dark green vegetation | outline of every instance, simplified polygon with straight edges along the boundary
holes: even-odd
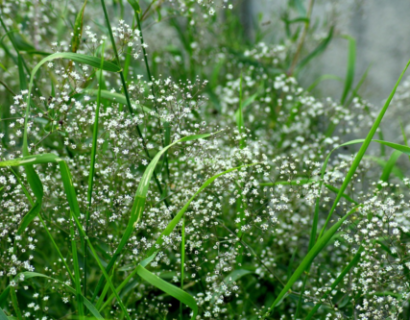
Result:
[[[403,142],[385,142],[380,124],[389,109],[409,104],[406,86],[400,87],[408,63],[381,109],[371,105],[360,96],[360,86],[366,81],[367,71],[359,80],[355,79],[356,44],[353,38],[341,34],[333,21],[312,20],[313,2],[289,1],[269,28],[263,15],[249,27],[239,17],[240,5],[223,1],[51,1],[0,3],[1,40],[0,209],[0,319],[407,319],[410,315],[409,179],[404,154],[410,156],[405,129],[402,125]],[[308,68],[318,60],[334,37],[347,38],[347,63],[345,80],[333,75],[321,75],[305,88],[297,81],[309,82]],[[337,79],[340,83],[340,101],[329,98],[319,90],[322,81]]]

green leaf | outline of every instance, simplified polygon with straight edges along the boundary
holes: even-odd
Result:
[[[28,140],[27,142],[28,132],[27,128],[29,113],[30,113],[31,95],[35,75],[42,65],[53,60],[58,59],[68,59],[80,63],[86,64],[96,68],[100,68],[100,60],[99,58],[81,54],[66,52],[61,53],[56,53],[48,56],[41,60],[33,69],[31,74],[28,92],[27,99],[27,103],[25,116],[25,120],[23,140],[23,153],[26,157],[28,154]],[[114,72],[120,72],[121,70],[119,66],[110,62],[104,61],[103,68],[104,70]]]
[[[364,249],[361,245],[351,262],[347,265],[336,279],[331,285],[329,290],[321,296],[321,297],[310,312],[309,313],[305,319],[306,320],[310,320],[316,312],[320,307],[322,303],[321,301],[325,301],[325,300],[331,291],[333,291],[351,269],[355,266],[356,266],[359,261],[361,257],[361,253],[362,253]]]
[[[332,26],[330,29],[328,34],[326,38],[309,54],[304,58],[301,61],[298,65],[297,69],[297,73],[298,72],[307,64],[314,58],[322,53],[327,47],[331,40],[333,36],[334,27]]]
[[[135,14],[140,14],[141,12],[141,11],[138,1],[134,0],[127,0],[128,2],[134,10],[137,13]]]
[[[304,272],[306,268],[310,265],[313,260],[322,250],[326,246],[328,242],[341,226],[346,219],[350,216],[357,211],[360,206],[356,206],[344,216],[337,222],[326,232],[322,236],[304,258],[299,266],[288,281],[271,306],[265,316],[268,317],[269,313],[273,311],[275,307],[284,297],[292,287],[292,286],[299,278]]]
[[[49,153],[47,154],[36,155],[28,156],[11,160],[1,161],[0,163],[0,167],[19,166],[30,164],[32,165],[53,162],[53,163],[59,160],[61,160],[59,157],[54,154]]]
[[[75,22],[74,27],[72,40],[71,42],[72,52],[76,53],[80,45],[82,35],[83,25],[83,18],[86,5],[88,0],[85,0],[82,7],[77,16]]]
[[[181,220],[183,218],[184,214],[192,202],[200,192],[201,192],[207,187],[216,179],[221,176],[239,169],[256,165],[257,164],[251,164],[232,168],[220,173],[213,176],[205,181],[203,184],[197,191],[188,201],[169,223],[158,238],[155,244],[146,252],[144,260],[140,262],[140,265],[145,266],[149,264],[155,257],[159,250],[156,246],[160,246],[163,242],[163,236],[169,236]],[[120,285],[116,290],[119,292],[135,275],[137,273],[137,269],[134,269]],[[109,302],[113,299],[113,295],[111,295],[101,309],[104,309]],[[103,299],[100,297],[101,303]],[[129,268],[127,266],[127,271]],[[96,304],[99,305],[99,303]]]
[[[369,132],[360,149],[356,155],[350,168],[337,195],[335,200],[329,213],[325,223],[319,235],[319,239],[322,234],[323,234],[326,227],[329,222],[334,211],[339,201],[353,176],[374,136],[383,118],[398,87],[405,72],[410,64],[410,60],[409,60],[396,83],[384,105],[378,116],[372,126]],[[381,140],[375,140],[375,141],[389,146],[405,153],[405,150],[409,150],[409,148],[405,146],[400,145],[389,142],[379,141]]]
[[[18,69],[20,85],[20,90],[22,91],[27,89],[27,85],[26,76],[24,71],[23,62],[22,58],[20,54],[18,54],[17,57],[18,65]]]
[[[238,129],[240,137],[240,149],[243,149],[245,146],[245,141],[243,137],[244,124],[243,119],[242,99],[242,72],[240,78],[239,97],[239,108],[237,112],[235,113],[237,124]]]
[[[33,45],[29,43],[17,32],[14,32],[9,35],[12,36],[14,44],[18,52],[26,52],[35,51],[35,49]]]
[[[396,162],[401,155],[403,151],[395,150],[391,155],[389,159],[383,169],[382,174],[380,178],[381,181],[387,182],[394,167]]]
[[[225,171],[217,174],[206,180],[200,188],[196,192],[187,202],[183,207],[175,216],[169,223],[165,229],[164,229],[154,245],[150,250],[148,250],[145,256],[152,256],[157,251],[156,247],[160,246],[163,242],[163,236],[169,236],[174,229],[180,221],[192,202],[200,192],[201,192],[210,185],[213,181],[219,177],[231,172],[244,168],[256,165],[257,164],[251,164],[249,165],[245,165],[232,168]]]
[[[101,98],[106,99],[110,101],[127,105],[126,97],[123,95],[118,93],[114,93],[106,90],[101,90]],[[151,115],[152,110],[149,108],[136,103],[131,105],[133,106],[131,107],[142,110],[146,113]],[[89,89],[85,92],[92,95],[97,96],[98,92],[98,90],[93,89]],[[153,115],[154,117],[158,117],[158,115],[154,114]]]
[[[20,282],[21,276],[22,274],[24,277],[24,281],[32,278],[36,278],[36,277],[48,279],[60,284],[70,291],[71,293],[75,294],[76,290],[70,286],[67,285],[66,282],[61,281],[55,278],[50,277],[43,274],[38,273],[34,272],[23,272],[21,273],[17,274],[13,281]],[[98,311],[90,301],[83,296],[82,296],[84,303],[85,307],[86,306],[93,316],[99,319],[104,319]],[[10,290],[10,286],[7,286],[0,296],[0,304],[4,303],[8,294]],[[1,313],[0,315],[0,320],[1,318]]]
[[[198,312],[198,307],[196,302],[194,298],[190,295],[184,291],[177,287],[167,282],[150,272],[142,266],[138,264],[137,268],[137,274],[143,279],[149,283],[154,286],[187,305],[193,310],[193,315],[190,320],[195,320]]]
[[[341,99],[342,106],[345,102],[349,92],[353,84],[355,68],[356,52],[356,44],[355,39],[349,36],[344,36],[349,42],[349,49],[347,67],[345,82],[343,93]]]
[[[231,285],[236,281],[244,276],[249,274],[253,274],[254,272],[244,269],[238,269],[231,272],[231,273],[226,276],[222,282],[225,285]],[[211,304],[213,304],[215,301],[216,294],[212,296]],[[220,285],[219,292],[221,292],[222,288]]]
[[[23,218],[17,232],[17,234],[22,234],[31,222],[39,213],[41,209],[41,202],[36,202],[35,204],[30,210]]]
[[[366,156],[365,154],[364,158],[372,161],[376,163],[383,169],[384,169],[387,164],[387,161],[379,157],[373,156]],[[404,174],[403,173],[397,166],[393,166],[393,167],[391,172],[397,177],[402,180],[404,178]]]
[[[335,75],[330,74],[326,74],[321,76],[316,80],[305,90],[310,91],[311,91],[320,83],[325,80],[336,80],[341,82],[343,81],[342,78],[339,77]]]
[[[206,138],[218,133],[208,134],[193,135],[182,138],[165,147],[158,152],[147,167],[139,183],[135,196],[128,223],[120,242],[105,270],[108,274],[121,253],[135,228],[135,226],[139,221],[145,208],[145,202],[149,187],[149,185],[155,169],[161,156],[171,147],[182,142],[184,142]],[[92,302],[99,292],[103,283],[103,278],[101,277],[94,292]],[[100,301],[104,297],[100,296]]]

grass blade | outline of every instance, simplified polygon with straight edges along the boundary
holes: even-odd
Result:
[[[305,320],[309,320],[313,317],[316,312],[320,307],[322,303],[320,301],[324,301],[331,291],[333,291],[351,269],[355,266],[356,266],[359,261],[361,257],[361,254],[364,250],[362,246],[358,249],[358,250],[351,262],[347,265],[336,279],[331,285],[329,290],[321,296],[318,303],[316,303],[312,310],[309,313],[305,319]]]
[[[191,320],[195,320],[198,312],[198,307],[196,302],[194,298],[190,295],[184,291],[177,287],[167,282],[150,272],[141,265],[138,265],[136,269],[139,276],[146,281],[152,285],[156,287],[190,307],[193,311],[193,316],[192,314]]]
[[[182,291],[183,289],[184,285],[184,281],[185,261],[185,217],[182,218],[181,235],[181,274],[180,287]],[[180,306],[180,316],[181,320],[183,320],[183,306],[181,301]]]
[[[322,236],[304,258],[299,266],[288,281],[271,306],[265,316],[266,317],[272,312],[277,304],[281,301],[291,288],[294,283],[296,282],[313,260],[321,251],[326,246],[328,242],[337,231],[346,219],[357,211],[360,206],[356,206],[344,216],[337,222],[326,232]]]
[[[372,126],[369,132],[358,153],[357,153],[349,170],[345,177],[344,181],[334,202],[324,225],[319,235],[319,239],[322,236],[341,197],[347,187],[362,159],[368,147],[382,120],[384,115],[388,108],[397,88],[400,83],[402,78],[410,63],[409,60],[405,67],[395,85],[384,105],[378,116]],[[388,145],[385,141],[383,144]],[[408,148],[404,146],[400,147]],[[391,145],[396,145],[395,143]]]
[[[17,234],[22,234],[31,222],[39,213],[41,209],[41,203],[37,202],[36,202],[32,208],[30,210],[23,218],[17,232]]]
[[[380,178],[381,181],[386,182],[387,182],[394,167],[399,157],[401,156],[402,152],[397,150],[395,150],[391,155],[389,159],[383,169],[382,174]]]
[[[205,181],[203,184],[197,191],[188,201],[183,207],[175,216],[163,231],[152,248],[145,254],[145,259],[139,264],[145,267],[147,265],[154,259],[159,250],[159,248],[163,242],[163,236],[169,236],[184,216],[184,214],[189,207],[191,202],[195,199],[197,195],[210,185],[214,180],[221,176],[239,169],[243,167],[253,166],[254,164],[243,166],[235,167],[215,175]],[[117,293],[134,277],[137,272],[137,268],[127,276],[127,277],[120,285],[117,289]],[[101,309],[104,309],[108,304],[114,297],[112,294]]]
[[[355,39],[349,36],[343,36],[348,40],[349,44],[349,47],[348,58],[346,75],[344,88],[343,93],[341,99],[342,106],[345,102],[349,92],[353,84],[354,78],[355,69],[356,51],[356,44]]]
[[[139,221],[145,208],[145,202],[149,187],[149,185],[155,169],[161,156],[171,147],[182,142],[203,139],[215,134],[204,134],[188,136],[176,141],[159,151],[147,167],[139,183],[136,193],[131,211],[130,218],[121,240],[113,256],[109,262],[105,270],[108,274],[120,255],[123,249],[135,228],[135,226]],[[92,301],[93,301],[99,292],[103,283],[103,278],[100,278],[95,290]],[[102,295],[99,300],[103,299]]]
[[[325,80],[332,80],[343,81],[341,78],[335,75],[330,74],[326,74],[321,76],[310,85],[306,90],[307,91],[311,91],[320,83]]]
[[[242,73],[240,77],[239,96],[239,108],[235,115],[236,115],[236,117],[237,125],[240,137],[240,149],[243,149],[245,146],[245,142],[243,136],[244,125],[243,120],[242,100]]]
[[[20,281],[22,274],[24,277],[24,281],[33,278],[44,278],[50,280],[63,286],[69,291],[73,294],[75,294],[76,290],[70,286],[66,284],[67,283],[54,278],[35,272],[23,272],[18,274],[17,274],[14,279],[15,282],[20,282],[21,280]],[[92,315],[96,318],[100,319],[104,319],[98,311],[90,301],[83,296],[82,297],[84,301],[84,304],[88,309]],[[10,286],[8,286],[2,293],[0,296],[0,305],[6,302],[7,295],[8,295],[11,290]]]
[[[87,195],[87,200],[86,223],[86,233],[88,234],[90,214],[90,211],[92,199],[93,186],[95,170],[95,162],[97,146],[98,131],[99,119],[99,113],[101,102],[101,91],[103,83],[103,70],[102,68],[104,60],[104,56],[105,42],[102,43],[101,54],[100,73],[99,80],[99,84],[97,96],[97,103],[94,120],[93,136],[92,145],[89,177]],[[86,296],[87,288],[87,248],[85,242],[83,247],[84,257],[84,293]]]
[[[30,111],[31,98],[31,94],[33,87],[34,78],[36,74],[40,67],[46,63],[56,59],[68,59],[80,63],[86,64],[96,68],[100,68],[100,60],[99,58],[86,55],[82,54],[64,52],[62,53],[56,53],[46,57],[39,62],[33,69],[31,74],[28,92],[27,96],[24,131],[23,140],[23,153],[26,157],[28,154],[28,140],[27,142],[28,130],[27,126],[28,124],[28,119]],[[104,70],[114,72],[120,72],[120,67],[108,61],[104,61],[103,68]]]
[[[127,105],[126,97],[123,95],[118,93],[114,93],[106,90],[101,90],[101,98],[117,103],[120,103],[124,105]],[[155,114],[152,114],[152,110],[146,106],[142,106],[138,104],[136,104],[132,105],[133,108],[142,110],[142,111],[155,117],[159,116]],[[98,96],[98,90],[93,89],[89,89],[85,91],[92,95]]]
[[[75,236],[73,224],[71,216],[72,216],[72,211],[70,211],[70,235],[71,239],[72,253],[74,269],[75,290],[76,292],[75,294],[77,302],[78,314],[80,318],[84,317],[84,310],[81,291],[81,281],[79,263],[78,261],[77,246],[75,239]]]
[[[86,5],[88,0],[85,0],[82,7],[77,16],[75,22],[74,27],[72,40],[71,42],[72,52],[76,53],[80,45],[82,35],[83,23],[83,18]]]
[[[15,312],[16,312],[17,318],[19,320],[23,320],[22,314],[18,304],[17,295],[16,297],[15,289],[13,288],[11,288],[10,291],[11,298],[13,307]]]
[[[297,73],[307,64],[314,58],[322,53],[327,47],[331,40],[333,36],[334,27],[332,26],[329,31],[328,35],[327,36],[311,53],[301,60],[297,67],[296,73]]]

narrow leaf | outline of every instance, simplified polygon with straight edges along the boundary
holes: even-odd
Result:
[[[73,35],[71,43],[72,51],[74,53],[76,53],[80,45],[82,35],[83,25],[83,18],[85,9],[87,2],[87,0],[85,0],[82,7],[77,16],[75,22],[74,26]]]
[[[342,106],[345,102],[349,92],[353,84],[355,68],[356,52],[356,43],[354,39],[352,37],[348,36],[344,36],[349,42],[349,49],[347,67],[345,82],[343,93],[341,99]]]

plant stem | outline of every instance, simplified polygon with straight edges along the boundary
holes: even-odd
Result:
[[[290,76],[292,75],[302,49],[310,24],[310,20],[314,2],[314,0],[310,0],[309,3],[308,9],[307,16],[308,21],[305,22],[305,24],[303,32],[299,42],[294,56],[291,65],[289,69],[288,74]]]
[[[103,8],[105,19],[109,33],[111,42],[113,47],[114,53],[116,60],[118,66],[121,66],[118,53],[112,31],[109,19],[104,0],[100,0]],[[127,87],[124,76],[123,72],[121,69],[120,75],[125,97],[126,97],[127,107],[130,114],[134,114],[133,113],[128,93]],[[142,141],[142,145],[145,153],[149,160],[151,160],[151,157],[146,146],[146,142],[137,123],[136,127],[138,135]],[[154,172],[153,176],[158,188],[160,194],[163,194],[162,188],[155,172]],[[164,202],[167,207],[169,207],[168,201],[164,198]],[[119,111],[122,111],[121,106]]]

